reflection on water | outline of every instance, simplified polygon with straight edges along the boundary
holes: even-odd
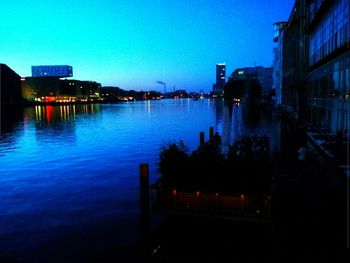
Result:
[[[273,136],[273,143],[278,142],[279,126],[263,111],[247,109],[244,104],[226,105],[223,100],[199,100],[181,99],[177,100],[145,101],[106,105],[80,105],[40,106],[2,111],[0,149],[0,254],[19,259],[33,259],[39,251],[49,251],[53,255],[59,255],[65,251],[65,247],[70,246],[73,252],[79,244],[83,247],[95,240],[102,240],[101,233],[110,233],[105,245],[110,246],[124,244],[138,239],[138,164],[144,162],[150,163],[151,181],[157,180],[157,167],[159,150],[163,143],[182,139],[192,152],[199,144],[199,131],[205,131],[207,139],[210,125],[223,135],[223,142],[227,146],[244,134],[265,134]],[[60,246],[55,252],[54,243],[60,239]],[[53,261],[43,257],[42,262]],[[90,231],[98,226],[100,231]],[[81,233],[89,232],[89,238]]]
[[[18,123],[23,121],[23,110],[21,107],[17,107],[8,105],[4,106],[2,104],[1,109],[0,137],[8,135],[15,130]]]
[[[222,124],[223,114],[224,104],[224,100],[222,99],[219,99],[215,100],[215,127],[217,131],[220,130]]]
[[[85,115],[98,113],[100,110],[100,105],[92,104],[85,104],[81,105],[71,105],[49,106],[35,106],[35,119],[37,127],[48,127],[60,123],[74,122],[76,118],[76,115]],[[27,111],[29,114],[34,111],[30,108],[29,110],[27,107]]]
[[[270,136],[271,148],[274,151],[278,151],[280,144],[280,134],[281,130],[279,122],[273,119],[270,112],[256,105],[236,103],[232,105],[224,105],[223,111],[221,107],[222,103],[219,100],[216,110],[222,111],[222,124],[221,122],[222,132],[222,139],[224,150],[227,150],[229,145],[231,145],[241,137],[245,135],[260,135],[258,136],[266,135]],[[218,117],[216,122],[220,123],[220,119]],[[218,116],[219,112],[215,115]]]
[[[35,115],[36,133],[37,141],[45,141],[48,137],[51,140],[57,139],[58,140],[68,142],[74,142],[76,138],[75,133],[76,126],[77,116],[81,117],[94,114],[98,115],[100,111],[100,105],[90,104],[82,105],[72,105],[50,106],[35,106]]]

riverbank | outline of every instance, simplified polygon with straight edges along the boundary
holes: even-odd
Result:
[[[305,162],[299,161],[297,157],[298,146],[310,141],[305,131],[285,128],[294,125],[287,122],[283,130],[281,149],[273,154],[272,158],[273,166],[271,186],[271,225],[260,225],[247,220],[244,224],[229,217],[224,218],[216,215],[216,210],[210,210],[211,216],[202,216],[204,210],[201,201],[202,192],[193,192],[193,199],[188,193],[186,199],[182,198],[188,206],[181,207],[181,213],[170,212],[177,204],[177,200],[182,192],[172,192],[166,199],[172,202],[166,202],[168,209],[162,208],[168,216],[153,234],[153,245],[155,262],[182,262],[186,261],[215,262],[226,260],[245,262],[265,261],[274,262],[347,262],[348,258],[347,236],[348,232],[347,223],[347,179],[342,170],[338,169],[337,162],[320,158],[317,149],[310,148]],[[211,202],[210,197],[203,194],[206,206],[218,205],[218,202]],[[196,213],[183,213],[183,210],[189,210],[192,206]],[[241,168],[239,164],[235,169],[231,169],[233,175]],[[202,176],[195,181],[206,180],[202,170]],[[222,170],[218,169],[216,176],[220,178]],[[234,185],[227,184],[228,188],[235,189]],[[254,166],[253,162],[248,162],[248,166]]]

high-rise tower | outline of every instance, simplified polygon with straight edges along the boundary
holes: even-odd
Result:
[[[218,95],[222,95],[225,83],[226,77],[226,64],[224,63],[220,63],[216,64],[216,82],[213,86],[213,90],[214,94]]]

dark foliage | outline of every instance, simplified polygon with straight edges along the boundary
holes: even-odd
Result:
[[[224,95],[225,99],[231,100],[235,98],[243,98],[245,90],[246,81],[242,80],[237,80],[229,79],[227,83],[225,84],[224,89]]]
[[[163,183],[169,186],[173,187],[185,183],[188,171],[187,172],[189,161],[189,155],[187,154],[188,150],[184,143],[181,140],[177,143],[173,143],[163,146],[160,152],[159,172],[163,177]]]
[[[163,147],[160,154],[159,171],[162,177],[162,181],[165,187],[175,187],[183,190],[211,192],[218,192],[237,193],[242,192],[258,194],[265,193],[269,191],[270,180],[272,172],[269,157],[269,141],[268,137],[252,137],[246,136],[241,139],[231,146],[229,152],[225,156],[221,150],[221,142],[217,138],[202,145],[190,155],[187,152],[187,148],[182,141],[178,143],[169,144]]]
[[[158,97],[162,94],[161,93],[156,91],[149,91],[149,92],[130,90],[125,90],[118,87],[106,86],[100,88],[100,93],[103,98],[108,101],[118,101],[122,97],[132,97],[138,100],[146,99],[150,99],[154,97]]]

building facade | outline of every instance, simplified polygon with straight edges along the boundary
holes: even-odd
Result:
[[[307,105],[307,121],[312,127],[332,133],[339,131],[348,131],[349,129],[350,78],[350,0],[334,0],[330,1],[312,0],[307,3],[308,19],[307,28],[309,36],[308,78]]]
[[[4,64],[0,64],[0,92],[1,102],[4,103],[11,103],[18,102],[22,101],[21,80],[21,77],[14,71],[6,65]]]
[[[282,80],[283,84],[282,99],[282,105],[283,109],[296,119],[300,120],[305,118],[306,106],[307,72],[308,50],[308,38],[306,32],[307,13],[306,8],[306,0],[296,0],[288,21],[283,30],[283,45],[282,68],[283,73]]]
[[[224,90],[224,86],[226,82],[226,64],[224,63],[218,63],[220,64],[216,64],[216,82],[213,86],[213,93],[216,95],[222,95]]]
[[[67,79],[60,79],[63,77],[69,77],[73,76],[73,70],[71,66],[65,65],[61,65],[59,66],[32,66],[32,77],[25,78],[22,82],[22,88],[23,98],[29,101],[46,102],[81,102],[94,101],[98,100],[101,84],[93,81],[86,81]]]
[[[81,102],[94,101],[99,98],[99,91],[101,87],[101,84],[96,82],[90,81],[71,80],[65,79],[60,79],[56,77],[27,77],[22,82],[22,86],[23,98],[29,101],[46,102]]]
[[[39,66],[32,66],[32,77],[72,77],[73,75],[73,70],[72,66],[64,65],[43,65]]]
[[[273,71],[272,67],[268,67],[268,68],[260,66],[256,67],[248,67],[236,69],[231,75],[230,78],[234,79],[235,80],[255,80],[260,85],[262,93],[263,96],[267,96],[272,90],[273,82],[272,74],[273,76]]]
[[[310,128],[334,134],[339,131],[349,131],[350,79],[349,75],[350,55],[350,0],[296,0],[288,22],[283,25],[282,33],[278,38],[278,42],[282,40],[282,95],[281,103],[283,108],[298,120],[307,124]],[[277,88],[280,82],[278,77],[279,51],[275,49],[275,61],[276,69],[274,85],[278,94]]]
[[[276,44],[276,46],[273,51],[274,52],[273,71],[273,82],[272,87],[275,91],[275,105],[279,107],[282,103],[282,79],[283,51],[283,41],[284,27],[286,26],[287,22],[278,22],[274,24],[274,39],[273,39]]]

